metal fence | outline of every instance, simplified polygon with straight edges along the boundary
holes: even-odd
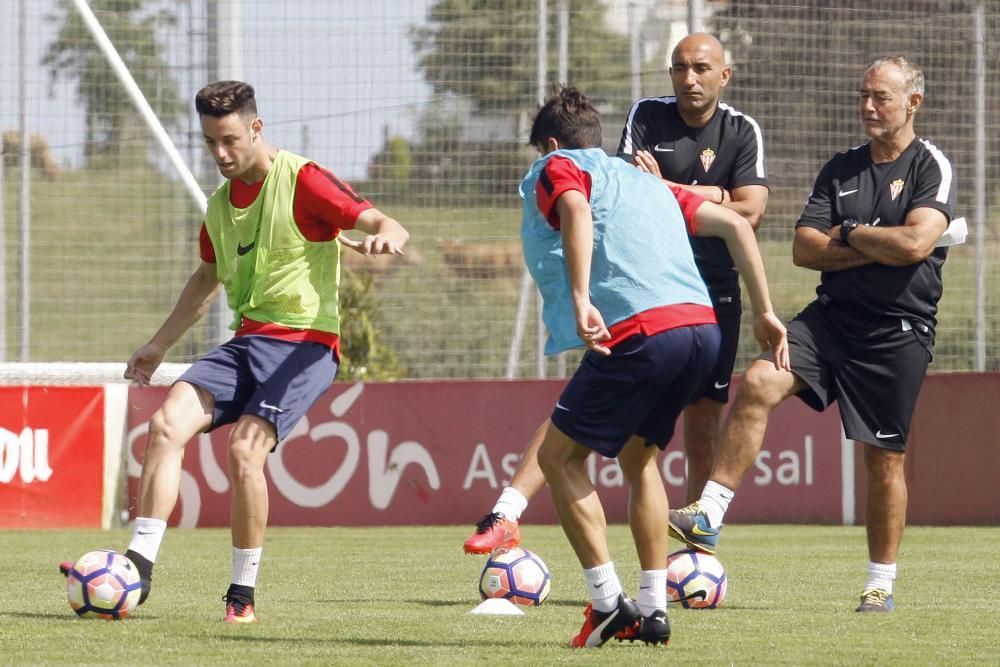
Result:
[[[524,282],[518,244],[519,204],[515,187],[534,154],[525,144],[528,122],[548,81],[568,81],[600,102],[607,148],[615,150],[628,107],[636,97],[671,93],[667,64],[671,48],[694,24],[721,36],[735,73],[723,99],[758,120],[764,134],[772,190],[760,236],[777,309],[787,319],[812,298],[819,275],[790,265],[792,227],[820,166],[835,152],[864,141],[854,104],[863,66],[879,55],[904,54],[924,68],[928,92],[916,126],[952,159],[958,185],[958,212],[970,221],[970,243],[952,249],[947,265],[934,370],[1000,370],[1000,303],[995,293],[1000,215],[1000,122],[991,110],[1000,105],[997,43],[1000,7],[996,2],[904,0],[826,2],[597,0],[273,0],[266,3],[214,0],[11,0],[0,5],[0,128],[3,132],[0,196],[0,361],[122,361],[152,334],[174,302],[196,262],[201,197],[219,184],[219,174],[205,156],[191,99],[204,82],[239,77],[254,84],[268,140],[326,165],[411,230],[411,250],[402,261],[347,262],[350,269],[369,275],[373,323],[399,378],[442,378],[561,375],[575,359],[542,360],[536,295]],[[132,100],[80,10],[90,8],[163,129],[160,141]],[[169,361],[190,361],[221,339],[224,313],[212,313],[172,350]],[[754,355],[752,339],[745,331],[738,370]],[[178,159],[193,176],[187,183],[176,166]],[[177,147],[172,160],[163,139]]]

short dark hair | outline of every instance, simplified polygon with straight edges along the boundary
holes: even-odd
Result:
[[[195,106],[200,116],[223,117],[233,113],[238,113],[244,116],[257,116],[257,108],[254,88],[249,84],[239,81],[219,81],[205,86],[195,96]]]
[[[573,87],[558,87],[540,109],[533,122],[529,138],[529,144],[536,147],[550,138],[555,138],[563,148],[574,149],[600,147],[602,143],[602,133],[599,113],[588,98]]]

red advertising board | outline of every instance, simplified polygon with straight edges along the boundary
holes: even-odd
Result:
[[[0,528],[34,528],[101,527],[104,457],[104,393],[101,387],[29,387],[1,386],[0,391]]]
[[[550,412],[565,381],[464,381],[337,384],[316,404],[267,462],[271,525],[471,524],[489,510],[503,486],[508,483],[529,437]],[[746,478],[730,516],[737,521],[841,522],[841,447],[836,409],[819,416],[798,401],[788,401],[775,415],[761,457]],[[230,487],[226,474],[226,443],[229,427],[190,441],[184,456],[180,501],[169,523],[175,526],[225,526],[229,524]],[[134,499],[149,418],[165,397],[165,388],[130,389],[128,453],[130,497]],[[589,460],[591,475],[601,495],[609,522],[626,521],[627,490],[617,462],[594,456]],[[685,483],[683,450],[677,436],[659,461],[672,504],[683,504]],[[546,493],[533,502],[523,519],[535,523],[555,523],[556,516]]]

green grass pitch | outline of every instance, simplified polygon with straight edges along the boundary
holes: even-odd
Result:
[[[523,545],[542,555],[553,575],[553,590],[548,602],[520,617],[469,616],[468,611],[479,602],[476,583],[484,558],[463,555],[461,545],[472,526],[377,528],[272,528],[268,533],[257,594],[258,625],[230,627],[223,623],[223,596],[231,574],[228,530],[169,530],[160,553],[151,597],[132,618],[117,623],[77,619],[69,607],[57,563],[95,548],[125,549],[127,531],[8,531],[0,533],[0,664],[204,665],[261,664],[302,665],[629,664],[899,665],[996,664],[1000,661],[1000,527],[909,527],[904,539],[896,588],[897,612],[884,615],[860,615],[853,611],[864,580],[866,557],[864,527],[806,526],[730,526],[724,531],[719,554],[731,578],[724,608],[703,611],[670,609],[673,638],[668,648],[612,643],[599,650],[571,651],[566,644],[581,625],[586,596],[579,567],[558,526],[523,525]],[[638,570],[627,526],[610,526],[609,539],[623,585],[634,595]]]

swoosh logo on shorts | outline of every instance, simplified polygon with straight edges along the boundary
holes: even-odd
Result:
[[[881,439],[887,439],[900,436],[900,433],[886,434],[882,433],[882,431],[878,430],[875,435],[876,438]]]
[[[728,387],[730,383],[728,382],[724,383],[720,383],[716,381],[713,386],[717,389],[722,389]]]

